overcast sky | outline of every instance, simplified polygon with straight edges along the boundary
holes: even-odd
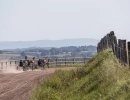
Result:
[[[65,39],[76,38],[90,38],[99,39],[112,30],[114,31],[118,38],[126,39],[130,40],[130,0],[0,0],[0,41],[23,41],[38,40],[42,40],[46,39],[53,40]]]

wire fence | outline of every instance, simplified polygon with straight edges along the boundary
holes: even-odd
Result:
[[[112,48],[114,55],[118,58],[121,63],[126,65],[127,63],[130,67],[130,42],[126,42],[126,40],[118,39],[117,41],[117,37],[115,35],[114,31],[111,31],[110,33],[103,37],[100,41],[97,46],[97,52],[100,52],[106,49],[111,48]]]
[[[77,57],[73,58],[72,57],[68,58],[48,58],[48,62],[49,66],[65,65],[78,64],[84,64],[88,62],[92,57],[87,57],[85,58],[81,57]],[[16,61],[14,60],[12,61],[1,61],[0,64],[0,70],[6,70],[8,66],[9,67],[18,67],[20,63],[20,61]],[[36,64],[38,64],[38,59],[36,59]],[[39,58],[42,59],[46,59],[44,58]]]

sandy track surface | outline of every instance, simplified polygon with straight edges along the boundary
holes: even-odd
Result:
[[[50,68],[45,70],[35,71],[29,71],[21,73],[1,73],[0,76],[0,100],[28,100],[31,95],[32,92],[34,88],[48,77],[53,74],[56,70],[67,70],[74,69],[73,67],[71,68]]]

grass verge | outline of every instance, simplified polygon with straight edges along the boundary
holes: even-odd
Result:
[[[36,88],[31,99],[34,100],[130,100],[130,78],[129,80],[130,75],[130,71],[125,67],[120,65],[120,64],[113,54],[112,51],[113,50],[107,50],[105,51],[100,53],[92,59],[82,68],[78,68],[77,70],[65,71],[58,71],[50,78],[49,78],[42,84]]]

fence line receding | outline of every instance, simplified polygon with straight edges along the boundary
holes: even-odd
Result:
[[[111,31],[111,32],[102,38],[101,39],[97,46],[97,52],[100,52],[106,49],[111,48],[112,48],[112,50],[114,54],[119,60],[120,62],[124,64],[128,64],[130,67],[130,42],[126,42],[126,40],[124,39],[118,39],[117,41],[117,37],[115,35],[114,31]]]

